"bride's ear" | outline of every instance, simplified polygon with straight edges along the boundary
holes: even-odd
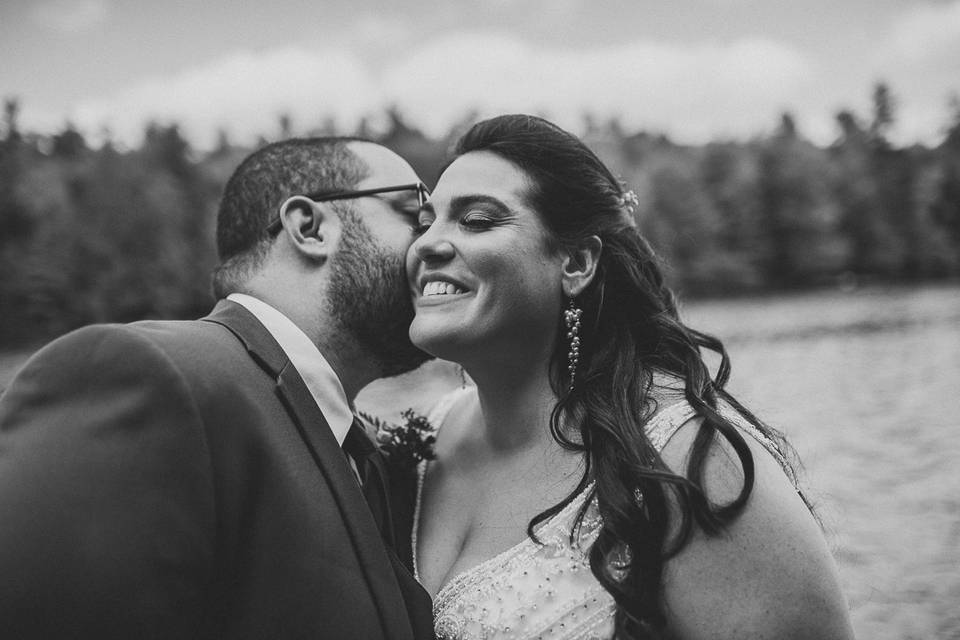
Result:
[[[566,297],[576,297],[591,283],[596,274],[599,261],[602,250],[602,242],[597,236],[593,235],[582,241],[574,248],[564,250],[562,282],[563,292]]]

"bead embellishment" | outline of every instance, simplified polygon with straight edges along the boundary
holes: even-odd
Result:
[[[572,391],[574,388],[577,367],[579,363],[580,354],[581,336],[580,338],[582,309],[576,306],[575,300],[571,297],[568,307],[563,313],[564,323],[567,330],[566,336],[569,342],[568,361],[568,374],[570,378],[569,390]]]

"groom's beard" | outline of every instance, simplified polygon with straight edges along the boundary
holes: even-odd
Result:
[[[333,263],[328,297],[331,313],[343,329],[376,358],[384,376],[394,376],[414,369],[432,357],[414,346],[409,337],[409,327],[415,314],[409,293],[403,256],[394,256],[378,245],[364,222],[351,211],[341,211],[342,235]]]

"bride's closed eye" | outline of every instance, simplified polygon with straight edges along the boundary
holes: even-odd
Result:
[[[466,229],[472,231],[480,231],[494,227],[499,223],[502,216],[482,209],[466,209],[456,217],[457,224]],[[436,220],[436,216],[431,212],[421,209],[420,214],[414,228],[415,235],[422,235],[428,231]]]
[[[394,199],[387,199],[388,204],[399,214],[409,218],[416,224],[421,208],[419,203],[416,199],[404,198],[398,198]]]
[[[465,227],[472,230],[480,230],[492,227],[497,223],[496,219],[485,213],[477,211],[470,211],[461,216],[460,220],[460,224]]]

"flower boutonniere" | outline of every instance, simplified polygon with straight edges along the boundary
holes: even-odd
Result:
[[[379,447],[391,464],[403,468],[416,467],[421,461],[435,459],[434,445],[436,440],[436,430],[426,417],[417,413],[412,409],[407,409],[401,413],[403,424],[396,424],[362,413],[360,415],[377,429],[376,440]]]

